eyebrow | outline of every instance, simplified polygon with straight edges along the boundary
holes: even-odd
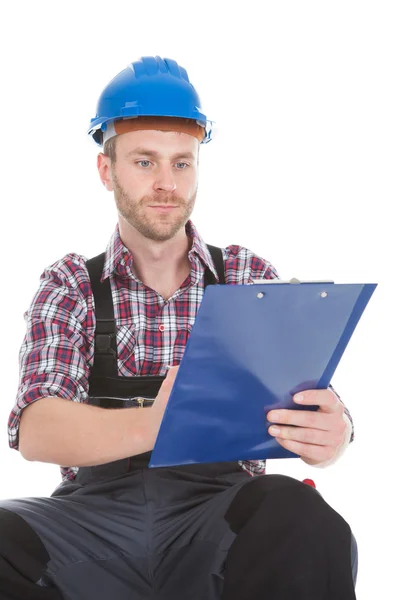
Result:
[[[155,158],[160,158],[161,154],[155,151],[140,147],[139,147],[130,151],[126,154],[125,158],[129,158],[136,155],[147,156]],[[181,158],[185,158],[193,160],[195,159],[193,152],[183,152],[174,154],[171,158],[174,159]]]

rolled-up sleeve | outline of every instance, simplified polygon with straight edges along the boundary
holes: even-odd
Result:
[[[350,412],[337,392],[333,387],[332,385],[329,385],[329,389],[331,389],[343,406],[344,412],[344,413],[348,419],[351,428],[350,431],[349,443],[353,442],[354,440],[354,423],[351,415]]]
[[[89,339],[94,330],[91,306],[92,300],[90,284],[84,257],[74,254],[69,254],[43,272],[40,279],[40,286],[34,297],[28,310],[24,315],[27,327],[19,355],[20,376],[16,401],[10,415],[8,424],[9,444],[12,449],[19,449],[19,426],[23,409],[43,397],[58,397],[82,403],[87,399],[90,362],[93,358],[93,349]]]

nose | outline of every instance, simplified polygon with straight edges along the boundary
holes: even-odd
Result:
[[[155,180],[153,188],[157,191],[162,191],[171,192],[175,191],[176,187],[174,176],[172,169],[170,165],[160,165],[157,171],[157,176]]]

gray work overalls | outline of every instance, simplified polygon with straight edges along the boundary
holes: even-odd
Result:
[[[148,469],[150,452],[143,454],[99,466],[80,468],[75,480],[62,482],[50,498],[26,498],[2,501],[0,506],[6,529],[13,531],[20,530],[35,557],[40,552],[46,568],[39,581],[33,578],[43,567],[27,560],[25,569],[32,581],[40,584],[43,595],[36,589],[31,597],[29,584],[24,598],[78,600],[219,600],[249,600],[266,598],[273,600],[292,598],[310,600],[325,598],[354,600],[350,552],[351,529],[324,501],[316,491],[293,479],[281,476],[251,477],[236,461]],[[109,279],[100,284],[104,254],[87,261],[95,303],[96,317],[95,358],[89,381],[89,402],[105,408],[138,406],[138,410],[145,410],[156,396],[164,378],[155,376],[118,377],[114,314]],[[221,249],[209,247],[221,283],[225,283]],[[320,590],[324,589],[336,568],[339,588],[322,597]],[[6,539],[4,553],[6,569],[16,559],[12,543]],[[19,578],[18,568],[13,567],[7,589],[15,590],[11,582]],[[204,280],[205,286],[216,282],[207,268]],[[314,522],[320,515],[328,524],[321,529]],[[299,590],[299,572],[304,583],[304,596]],[[326,530],[330,547],[323,551]],[[288,539],[293,539],[294,546],[286,544]],[[41,542],[34,554],[31,548]]]

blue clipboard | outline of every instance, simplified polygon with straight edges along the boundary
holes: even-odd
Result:
[[[327,388],[349,341],[375,289],[378,284],[339,284],[319,282],[302,283],[273,282],[248,285],[215,285],[207,287],[201,304],[176,377],[151,457],[149,467],[156,467],[200,463],[294,457],[298,456],[283,448],[268,432],[265,415],[272,408],[311,409],[294,403],[292,396],[302,390]]]

